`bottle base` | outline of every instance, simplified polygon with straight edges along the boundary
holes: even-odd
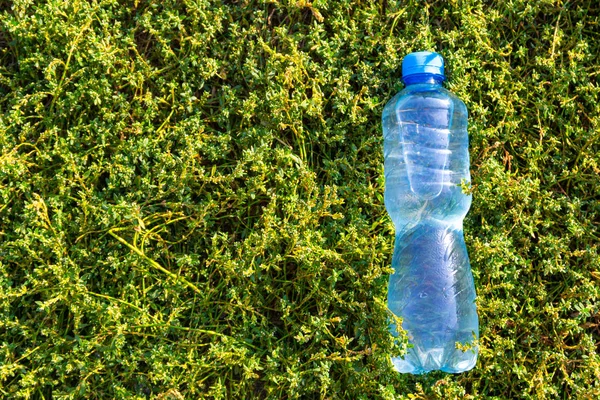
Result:
[[[437,370],[449,373],[460,373],[468,371],[474,368],[477,360],[477,353],[470,350],[464,351],[455,348],[450,355],[445,355],[445,348],[430,349],[426,351],[419,351],[412,347],[404,357],[392,357],[391,361],[396,371],[401,373],[418,374],[422,374]]]

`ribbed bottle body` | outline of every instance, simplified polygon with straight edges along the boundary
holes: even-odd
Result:
[[[400,372],[421,373],[439,369],[449,372],[462,372],[472,368],[477,358],[478,318],[475,303],[475,289],[463,233],[463,220],[471,205],[471,196],[464,193],[461,185],[470,183],[467,125],[468,114],[464,103],[450,92],[436,84],[416,84],[408,86],[386,105],[382,118],[384,138],[385,206],[396,227],[395,247],[392,264],[395,272],[390,276],[388,298],[389,309],[404,320],[402,328],[408,332],[409,341],[413,346],[405,357],[391,360]],[[396,326],[390,327],[395,334]]]

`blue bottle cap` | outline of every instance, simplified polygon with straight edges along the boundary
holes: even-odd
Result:
[[[428,73],[438,75],[445,77],[444,72],[444,61],[442,56],[438,53],[425,51],[417,52],[410,53],[404,57],[402,64],[402,77],[404,78],[410,75]]]

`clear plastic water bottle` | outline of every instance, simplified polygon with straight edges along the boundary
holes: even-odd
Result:
[[[460,187],[470,182],[467,124],[467,109],[462,101],[441,85],[445,79],[443,58],[439,54],[430,52],[417,52],[406,55],[402,65],[402,79],[406,87],[386,104],[382,117],[384,138],[385,202],[386,208],[396,228],[395,245],[392,264],[394,271],[389,280],[388,305],[390,310],[402,319],[402,328],[407,331],[409,342],[413,346],[404,357],[391,358],[393,365],[399,372],[418,374],[434,370],[457,373],[473,369],[477,359],[478,319],[475,301],[475,289],[463,233],[463,220],[471,205],[471,197]],[[390,329],[397,336],[396,327],[393,323]]]

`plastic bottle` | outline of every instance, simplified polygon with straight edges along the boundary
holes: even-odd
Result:
[[[445,79],[443,58],[438,53],[419,52],[409,54],[404,58],[402,66],[402,79],[406,87],[386,104],[382,117],[384,140],[385,206],[396,228],[395,245],[392,263],[395,272],[389,277],[388,308],[402,319],[402,325],[412,346],[404,357],[391,358],[393,365],[398,372],[418,374],[436,370],[457,373],[473,369],[477,359],[478,319],[475,302],[475,289],[463,233],[463,220],[471,205],[471,196],[465,193],[461,186],[470,182],[467,124],[467,110],[463,102],[441,85]],[[397,335],[396,327],[394,323],[390,327],[392,334]]]

